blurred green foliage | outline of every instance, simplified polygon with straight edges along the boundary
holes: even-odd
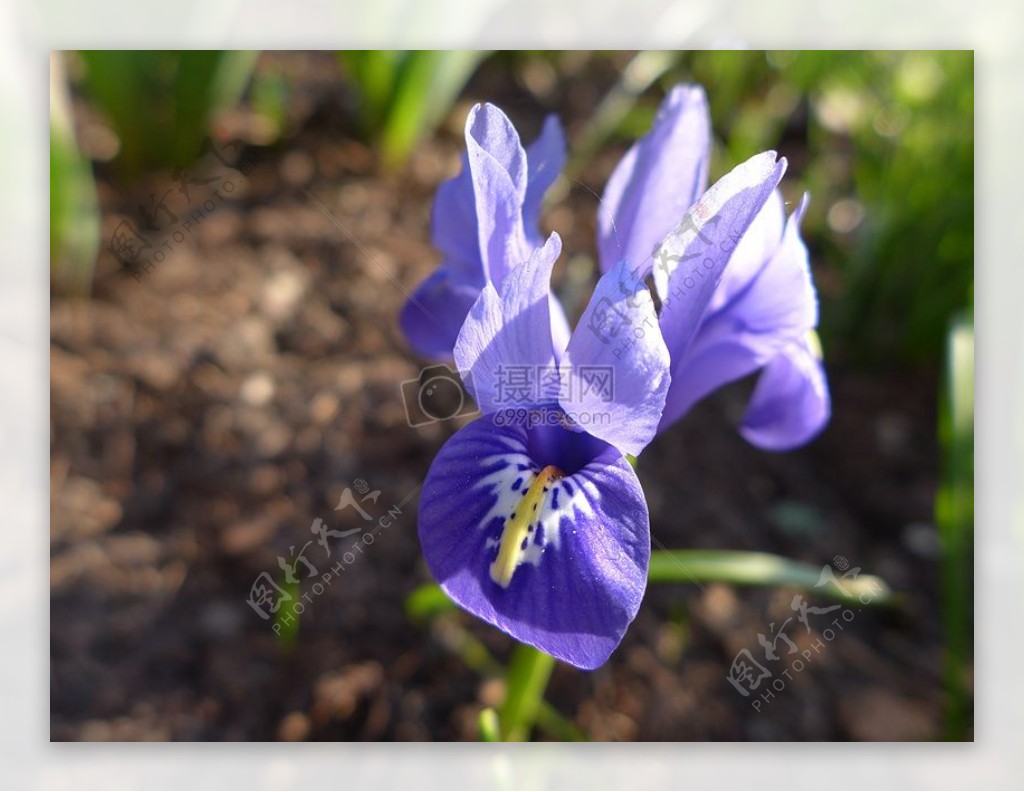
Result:
[[[791,158],[791,176],[813,199],[803,228],[816,262],[824,266],[818,285],[823,300],[822,333],[827,348],[836,346],[862,362],[936,362],[941,359],[949,316],[973,302],[974,61],[972,52],[809,52],[688,53],[666,79],[668,85],[686,77],[707,86],[715,127],[726,142],[721,152],[728,163],[735,163],[759,151],[777,147]],[[799,198],[794,189],[787,199]]]
[[[430,51],[383,51],[352,50],[338,52],[339,61],[348,80],[356,90],[359,97],[359,117],[364,133],[379,146],[382,163],[386,169],[392,170],[404,164],[416,143],[435,129],[445,118],[462,89],[486,53],[474,50]]]
[[[50,258],[51,276],[55,290],[66,294],[85,295],[89,293],[94,265],[99,244],[100,218],[95,184],[89,162],[81,153],[75,139],[61,55],[55,54],[51,61],[50,128]]]
[[[478,718],[478,737],[481,742],[501,742],[500,727],[500,723],[497,712],[493,708],[487,707],[480,711]]]
[[[973,320],[968,316],[957,316],[951,323],[947,341],[946,374],[940,401],[939,438],[943,450],[941,483],[936,500],[936,522],[939,528],[942,550],[943,605],[945,634],[945,679],[947,695],[946,722],[946,738],[953,740],[969,739],[972,726],[971,702],[973,641],[974,438],[974,339]]]
[[[85,66],[85,88],[89,97],[107,117],[120,141],[120,150],[114,163],[128,176],[136,176],[146,169],[185,166],[197,157],[215,111],[237,103],[246,87],[259,53],[252,51],[81,51],[80,56]]]
[[[285,654],[290,654],[296,647],[300,626],[301,616],[296,613],[289,613],[283,608],[276,613],[274,621],[274,631],[279,649]],[[289,582],[283,574],[278,584],[291,601],[299,601],[301,593],[298,581]]]

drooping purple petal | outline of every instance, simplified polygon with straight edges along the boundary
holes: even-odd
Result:
[[[706,189],[711,148],[711,127],[706,98],[703,89],[697,86],[680,85],[674,88],[663,101],[651,130],[633,145],[617,166],[606,187],[598,219],[599,264],[603,272],[624,258],[635,268],[651,257],[652,250],[662,241]]]
[[[408,342],[418,354],[424,357],[442,360],[451,359],[453,346],[467,314],[479,295],[479,289],[453,280],[449,271],[443,268],[436,271],[418,286],[402,308],[399,319],[401,328]]]
[[[561,172],[566,158],[566,143],[564,133],[557,117],[550,114],[545,120],[541,133],[536,140],[527,147],[528,180],[522,211],[524,225],[528,241],[536,248],[543,242],[539,232],[540,214],[544,196]]]
[[[699,326],[733,251],[758,213],[770,197],[785,171],[785,158],[776,161],[775,152],[766,152],[755,156],[735,168],[712,186],[686,214],[678,226],[657,249],[653,266],[655,287],[662,301],[660,324],[667,345],[676,360],[685,353]]]
[[[716,343],[698,347],[696,343],[687,350],[683,357],[673,362],[671,385],[658,429],[660,433],[688,413],[697,402],[724,385],[755,372],[766,362],[759,350],[740,337],[727,337]]]
[[[569,375],[570,393],[560,401],[563,407],[587,432],[610,443],[625,453],[638,455],[656,434],[669,386],[669,353],[659,328],[653,300],[645,283],[632,272],[624,259],[602,277],[571,338],[563,360],[563,368]]]
[[[524,367],[533,371],[553,367],[555,362],[550,313],[550,280],[552,267],[561,250],[561,242],[558,234],[553,233],[543,247],[536,250],[530,258],[512,270],[498,290],[491,282],[485,285],[466,318],[454,347],[454,359],[460,371],[468,374],[466,385],[486,415],[509,406],[502,387],[509,367]],[[517,406],[529,406],[528,402],[520,400]]]
[[[818,357],[806,339],[793,342],[771,360],[761,373],[740,428],[741,434],[751,443],[766,450],[783,451],[805,444],[820,432],[828,422],[831,409],[829,393],[824,370]]]
[[[602,443],[576,471],[556,470],[531,440],[533,431],[522,426],[497,426],[494,416],[484,416],[460,430],[447,442],[433,462],[421,493],[418,522],[421,545],[430,571],[448,595],[464,609],[522,641],[576,667],[589,670],[602,665],[617,646],[639,607],[645,588],[650,555],[649,517],[638,479],[628,462],[613,448]]]

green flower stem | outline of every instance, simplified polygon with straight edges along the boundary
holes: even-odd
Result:
[[[485,646],[449,615],[437,619],[434,624],[434,633],[441,644],[458,657],[469,668],[484,677],[495,678],[504,678],[507,670],[493,657]],[[586,741],[587,737],[546,700],[541,699],[536,712],[536,725],[550,736],[558,740],[579,742]],[[423,598],[436,608],[437,602],[429,585],[418,590]],[[437,615],[438,610],[431,610],[431,615]],[[443,596],[443,592],[437,587],[432,587],[437,589]]]
[[[527,740],[534,724],[555,662],[554,658],[529,645],[521,644],[515,650],[506,677],[506,694],[500,717],[504,740],[516,742]]]

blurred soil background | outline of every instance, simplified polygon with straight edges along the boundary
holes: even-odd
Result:
[[[51,738],[57,740],[474,740],[479,710],[501,702],[502,681],[467,665],[481,647],[504,663],[512,641],[463,613],[412,619],[405,600],[429,579],[416,538],[415,495],[438,448],[467,418],[410,428],[400,390],[425,364],[406,347],[395,318],[408,293],[439,263],[429,233],[432,195],[459,168],[465,114],[474,101],[495,101],[530,142],[550,111],[560,115],[577,158],[552,192],[543,225],[564,237],[555,285],[578,314],[592,285],[597,196],[630,141],[646,130],[666,86],[696,79],[708,89],[718,140],[712,177],[761,148],[776,148],[791,161],[783,186],[788,202],[813,192],[806,232],[822,302],[822,333],[833,401],[833,421],[820,438],[798,452],[771,455],[747,445],[734,430],[752,383],[740,382],[714,395],[644,452],[639,464],[657,547],[757,550],[880,576],[899,594],[894,607],[861,609],[827,642],[821,634],[841,612],[784,630],[800,650],[825,646],[758,711],[727,680],[730,663],[743,648],[764,662],[758,642],[792,616],[793,589],[747,589],[724,585],[650,585],[638,618],[607,666],[588,674],[557,666],[547,698],[573,728],[597,740],[970,740],[970,629],[948,615],[951,593],[970,614],[970,540],[951,553],[936,504],[950,470],[942,427],[946,334],[954,312],[970,307],[973,276],[973,63],[969,54],[795,56],[788,53],[498,53],[470,57],[437,120],[416,116],[418,134],[387,133],[353,56],[318,53],[254,53],[235,100],[211,113],[208,130],[157,164],[132,147],[96,81],[105,65],[97,53],[62,54],[68,127],[81,162],[97,206],[92,239],[57,248],[51,315]],[[297,630],[281,636],[247,604],[252,581],[312,538],[308,558],[317,566],[336,563],[343,541],[328,564],[309,529],[317,516],[333,531],[356,527],[352,512],[334,511],[344,490],[380,490],[377,513],[409,499],[402,511],[304,611]],[[134,278],[109,249],[124,221],[166,255]],[[196,157],[208,133],[218,155]]]

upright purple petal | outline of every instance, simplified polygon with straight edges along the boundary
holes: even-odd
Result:
[[[825,373],[818,356],[808,340],[804,339],[791,343],[770,361],[761,374],[740,427],[741,434],[751,443],[766,450],[783,451],[805,444],[820,432],[829,420],[831,408]]]
[[[669,353],[659,328],[653,300],[645,283],[631,272],[626,261],[622,260],[600,279],[591,300],[571,338],[563,360],[563,367],[569,374],[570,393],[561,400],[562,407],[589,433],[613,445],[625,453],[638,455],[654,436],[659,424],[669,386]]]
[[[699,326],[733,251],[758,213],[770,197],[785,171],[786,159],[776,160],[775,152],[765,152],[747,160],[714,184],[686,214],[677,227],[658,247],[653,265],[655,287],[662,300],[660,322],[665,341],[675,360],[685,353]]]
[[[432,241],[445,256],[445,267],[451,271],[454,280],[481,287],[489,277],[499,283],[509,266],[524,259],[529,250],[523,220],[523,213],[528,187],[527,158],[515,128],[500,109],[490,104],[477,104],[468,113],[465,129],[466,149],[459,174],[438,187],[432,213]]]
[[[479,238],[477,231],[477,210],[472,175],[467,154],[463,154],[460,172],[454,177],[444,182],[438,187],[432,208],[431,220],[433,245],[444,255],[444,267],[451,273],[451,281],[481,288],[486,279],[481,256]]]
[[[708,318],[727,314],[733,318],[733,324],[744,331],[779,338],[801,337],[816,325],[818,316],[817,296],[813,285],[806,246],[800,236],[800,225],[810,198],[805,194],[797,208],[785,223],[783,232],[772,248],[762,255],[760,267],[747,269],[747,261],[738,262],[745,268],[741,272],[747,279],[731,281],[721,304],[709,306]],[[770,201],[760,215],[772,216],[774,201]],[[726,270],[728,277],[735,262],[735,256]],[[738,255],[746,240],[745,236],[736,250]]]
[[[498,426],[494,416],[484,416],[458,431],[437,454],[424,484],[419,507],[419,535],[428,568],[447,594],[464,609],[522,641],[576,667],[589,670],[604,664],[637,613],[645,587],[650,555],[649,516],[639,482],[629,463],[612,447],[600,443],[575,470],[557,469],[532,441],[532,430],[519,426]]]
[[[509,119],[493,104],[476,105],[470,112],[466,125],[467,154],[474,187],[479,245],[484,274],[491,281],[500,286],[508,271],[529,257],[531,249],[527,241],[523,221],[523,206],[526,195],[528,177],[526,155],[520,143],[519,137]]]
[[[486,284],[465,320],[455,345],[454,358],[460,371],[469,375],[466,384],[485,415],[510,406],[502,393],[502,374],[510,367],[526,367],[533,370],[553,367],[555,360],[550,317],[550,279],[552,267],[561,250],[561,242],[558,234],[552,233],[544,247],[537,249],[529,260],[514,268],[498,290],[491,282]]]
[[[432,240],[444,257],[442,267],[427,279],[403,308],[401,326],[412,347],[423,356],[450,360],[460,326],[481,288],[489,279],[499,286],[509,270],[526,259],[543,241],[539,234],[539,215],[544,193],[556,179],[565,160],[565,137],[555,116],[547,119],[539,137],[524,153],[517,133],[509,120],[495,105],[476,105],[467,116],[465,152],[460,173],[439,186],[432,209]],[[561,305],[551,297],[551,325],[557,348],[563,351],[571,333]]]
[[[549,295],[549,306],[551,321],[552,339],[556,360],[561,358],[570,340],[572,331],[561,302],[552,291]]]
[[[617,166],[606,187],[598,219],[599,261],[603,272],[624,258],[635,268],[651,257],[651,252],[667,235],[706,189],[711,148],[711,126],[705,93],[699,86],[680,85],[674,88],[663,101],[651,130],[630,149]]]
[[[709,303],[706,313],[710,314],[720,309],[751,282],[776,252],[783,238],[786,221],[785,205],[780,191],[776,189],[751,223],[737,245],[724,272],[720,283]]]
[[[544,196],[561,172],[566,158],[566,143],[564,133],[557,117],[550,114],[546,119],[539,137],[527,147],[528,182],[522,210],[524,225],[529,242],[535,247],[541,245],[543,240],[539,233],[540,213]]]

